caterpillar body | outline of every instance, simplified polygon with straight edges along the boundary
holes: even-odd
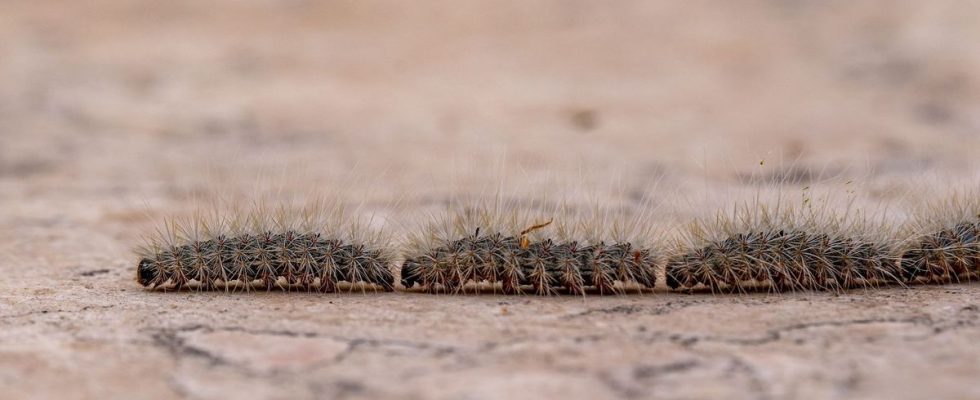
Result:
[[[888,246],[882,244],[851,237],[801,231],[766,230],[733,235],[723,240],[711,242],[699,248],[671,257],[665,267],[666,284],[672,289],[692,289],[698,285],[717,291],[742,291],[761,285],[776,291],[799,290],[836,290],[881,283],[893,282],[899,275]]]
[[[540,295],[557,294],[562,291],[573,294],[584,294],[589,287],[603,294],[619,292],[616,282],[639,285],[644,288],[652,289],[656,283],[655,264],[649,249],[635,248],[631,243],[599,244],[586,244],[575,241],[557,243],[549,239],[521,245],[521,238],[498,233],[482,236],[476,233],[407,259],[402,266],[402,284],[409,289],[417,283],[430,292],[459,292],[467,282],[499,284],[505,294],[523,293],[528,286],[532,293]]]
[[[909,282],[920,280],[935,283],[975,279],[980,272],[980,222],[965,222],[950,228],[921,237],[917,245],[903,254],[902,261],[902,273],[905,280]]]
[[[137,266],[136,282],[148,288],[177,289],[192,286],[204,290],[241,288],[246,290],[256,287],[270,290],[276,288],[328,292],[337,291],[340,285],[373,285],[387,291],[394,290],[395,279],[392,269],[394,258],[390,245],[382,234],[365,230],[351,220],[339,218],[340,212],[332,209],[309,208],[299,212],[256,210],[246,214],[236,213],[233,219],[196,217],[191,223],[168,222],[165,232],[148,240],[148,244],[139,250],[140,259]]]
[[[654,247],[652,224],[646,216],[647,209],[619,209],[614,211],[597,205],[577,208],[566,203],[532,203],[502,200],[499,196],[493,200],[480,201],[449,209],[443,215],[427,216],[408,238],[405,261],[402,265],[401,282],[405,288],[417,287],[430,293],[456,293],[470,289],[484,290],[488,287],[506,294],[532,294],[541,295],[568,294],[583,295],[588,293],[609,294],[652,290],[657,283],[658,253]]]
[[[977,279],[980,275],[980,199],[975,192],[964,196],[953,196],[936,203],[931,203],[914,218],[907,234],[910,238],[902,255],[901,270],[904,279],[908,282],[924,281],[930,283],[956,282]]]
[[[665,282],[669,289],[691,291],[701,288],[713,291],[740,292],[763,289],[776,292],[803,290],[840,290],[902,282],[892,232],[882,216],[871,216],[849,204],[836,204],[832,193],[815,199],[807,187],[800,203],[788,201],[782,196],[767,200],[758,197],[753,201],[736,205],[730,213],[718,212],[714,217],[697,219],[682,231],[665,264]]]
[[[667,289],[678,291],[742,292],[762,289],[777,292],[804,290],[840,290],[891,284],[942,283],[980,279],[980,201],[975,195],[934,204],[907,224],[902,246],[888,223],[848,207],[844,213],[826,203],[816,209],[808,196],[802,204],[759,202],[737,205],[732,212],[694,220],[661,259],[650,220],[641,214],[611,216],[597,207],[588,212],[570,211],[566,205],[543,211],[527,204],[479,204],[425,219],[423,225],[408,234],[399,281],[407,289],[415,288],[434,293],[456,293],[488,286],[505,294],[612,294],[634,289],[652,292],[661,273]],[[196,217],[189,223],[168,222],[165,231],[151,238],[139,252],[135,281],[150,289],[295,289],[323,292],[371,286],[392,292],[399,280],[395,273],[396,247],[379,231],[364,228],[363,222],[343,216],[338,207],[326,208],[319,204],[296,212],[256,207],[248,212],[231,212],[232,217]]]
[[[142,258],[139,263],[137,281],[147,287],[163,286],[170,281],[177,290],[195,280],[205,291],[233,283],[249,288],[257,281],[268,290],[274,289],[280,279],[285,280],[285,287],[297,286],[306,290],[334,292],[339,282],[376,284],[386,290],[393,290],[394,278],[390,269],[391,259],[380,250],[367,248],[363,245],[346,244],[340,241],[327,239],[316,233],[287,232],[283,233],[264,232],[259,234],[245,234],[231,237],[221,236],[162,249],[151,256]]]

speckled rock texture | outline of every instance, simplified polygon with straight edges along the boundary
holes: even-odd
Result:
[[[761,190],[758,178],[794,180],[818,185],[817,170],[862,182],[850,188],[863,204],[889,203],[897,218],[930,193],[917,191],[926,182],[977,182],[980,141],[980,4],[967,1],[618,1],[422,1],[96,1],[68,2],[12,0],[0,7],[0,399],[322,398],[409,399],[980,398],[980,284],[808,293],[726,295],[657,293],[643,295],[535,297],[406,293],[154,292],[135,283],[138,238],[169,216],[188,216],[217,187],[235,194],[272,189],[305,194],[313,185],[385,220],[396,237],[412,227],[410,215],[441,210],[452,198],[479,196],[491,181],[523,182],[541,193],[572,183],[591,189],[604,203],[629,209],[648,197],[660,205],[658,225],[702,214],[701,204],[732,192]]]

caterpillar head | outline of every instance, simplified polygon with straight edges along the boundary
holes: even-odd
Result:
[[[419,265],[414,259],[410,259],[403,262],[401,271],[402,279],[402,285],[407,289],[412,288],[415,284],[415,283],[420,281],[419,270],[418,272]]]
[[[666,275],[666,282],[667,286],[671,289],[676,289],[680,287],[681,283],[676,274],[676,273],[671,272]]]
[[[676,289],[682,286],[682,282],[686,280],[680,276],[686,272],[682,270],[686,267],[680,265],[668,265],[665,272],[666,284],[671,289]]]
[[[146,287],[150,286],[158,277],[158,272],[154,261],[148,258],[144,258],[139,261],[137,272],[137,282],[143,286]]]

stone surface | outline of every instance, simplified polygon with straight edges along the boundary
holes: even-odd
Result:
[[[162,293],[145,291],[136,284],[134,246],[166,216],[188,216],[208,195],[277,191],[301,197],[312,188],[337,195],[386,221],[397,237],[412,228],[416,213],[437,211],[456,198],[478,196],[501,181],[544,193],[588,193],[606,204],[633,209],[649,197],[660,207],[651,222],[666,226],[710,210],[729,194],[767,190],[759,181],[789,179],[820,186],[818,171],[862,182],[844,188],[863,204],[888,203],[896,221],[919,200],[936,194],[919,190],[925,182],[977,182],[980,141],[980,6],[964,1],[747,1],[527,2],[223,1],[136,2],[100,0],[85,2],[7,1],[0,5],[0,335],[0,397],[7,398],[607,398],[980,398],[980,284],[825,293],[718,295],[655,294],[611,297],[433,296],[415,293]]]

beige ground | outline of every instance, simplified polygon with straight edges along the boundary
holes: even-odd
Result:
[[[866,181],[852,189],[863,203],[892,202],[899,216],[916,196],[905,194],[923,179],[976,182],[980,123],[980,6],[972,1],[645,1],[421,2],[216,1],[140,2],[120,1],[56,2],[14,0],[0,6],[0,398],[470,398],[980,398],[980,285],[885,290],[867,293],[722,296],[665,294],[580,299],[479,296],[172,293],[145,292],[133,282],[135,237],[153,227],[151,219],[188,213],[194,197],[220,187],[248,192],[260,177],[291,193],[316,185],[389,219],[398,232],[412,211],[439,209],[452,195],[475,196],[493,175],[551,192],[574,182],[611,203],[632,207],[645,195],[662,202],[665,216],[684,218],[703,211],[683,199],[715,199],[719,193],[756,189],[750,175],[807,177],[799,172],[809,167]]]

